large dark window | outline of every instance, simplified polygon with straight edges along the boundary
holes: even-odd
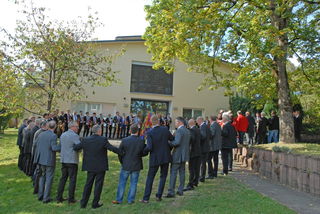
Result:
[[[142,63],[133,63],[132,65],[131,76],[131,81],[130,92],[152,93],[159,94],[172,95],[173,87],[173,74],[168,74],[163,70],[154,70],[151,65],[146,64]]]
[[[131,112],[136,114],[140,112],[144,118],[148,113],[152,113],[157,114],[159,113],[165,116],[166,115],[167,115],[169,107],[169,102],[167,101],[157,101],[149,100],[135,99],[131,99]]]

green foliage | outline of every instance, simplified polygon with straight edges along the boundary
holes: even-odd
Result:
[[[290,148],[286,146],[273,146],[272,149],[273,152],[279,152],[288,153],[288,154],[292,152]]]
[[[3,28],[6,38],[1,45],[6,61],[10,64],[23,75],[26,86],[26,99],[29,108],[39,113],[46,111],[50,111],[57,105],[58,101],[73,100],[88,94],[84,87],[85,85],[90,86],[98,85],[103,86],[107,86],[116,81],[116,72],[111,70],[111,65],[117,55],[120,53],[100,52],[98,44],[90,42],[95,29],[100,26],[99,20],[93,15],[89,14],[86,20],[79,18],[75,21],[68,22],[55,20],[51,20],[46,14],[46,9],[34,7],[31,1],[27,1],[31,4],[26,3],[20,4],[23,8],[21,12],[25,19],[17,20],[17,25],[14,36],[10,34]]]
[[[12,117],[17,116],[23,112],[21,107],[24,103],[24,93],[22,83],[22,79],[19,73],[13,69],[10,65],[5,64],[2,57],[0,55],[0,113],[0,133],[7,127],[9,121]]]
[[[240,111],[244,112],[248,111],[252,113],[252,114],[256,112],[255,104],[254,106],[253,104],[253,100],[249,99],[245,97],[239,96],[237,93],[235,96],[231,96],[229,101],[230,105],[230,108],[234,115],[236,115],[237,111],[242,110]]]
[[[105,182],[101,196],[101,201],[105,205],[95,211],[90,208],[84,209],[80,209],[80,204],[69,205],[67,202],[60,204],[54,203],[44,204],[39,202],[36,195],[33,195],[32,185],[29,177],[25,176],[17,167],[17,159],[19,154],[19,150],[16,145],[17,130],[8,129],[5,135],[0,135],[1,139],[0,148],[0,184],[0,200],[1,214],[10,213],[56,214],[63,213],[72,213],[83,214],[87,213],[134,214],[148,213],[159,214],[198,214],[217,213],[221,214],[234,213],[257,213],[272,214],[276,213],[287,214],[293,214],[295,212],[273,200],[258,193],[231,177],[218,176],[216,180],[209,180],[199,186],[196,190],[185,192],[183,196],[170,199],[163,199],[161,203],[155,201],[154,195],[151,197],[149,205],[143,204],[138,202],[143,196],[148,165],[148,157],[144,158],[144,168],[140,174],[137,190],[136,203],[132,205],[127,204],[125,200],[122,205],[112,205],[110,201],[115,200],[118,182],[120,166],[117,155],[108,152],[109,162],[109,171],[106,171]],[[86,173],[81,171],[81,167],[79,167],[75,196],[77,200],[80,200],[86,178]],[[59,162],[56,167],[51,196],[55,199],[57,187],[61,173]],[[154,187],[159,183],[159,176],[155,177]],[[64,196],[67,197],[67,185]],[[127,185],[126,194],[128,193],[128,183]]]
[[[274,100],[278,101],[280,114],[280,127],[286,134],[279,136],[286,142],[293,141],[293,120],[291,116],[292,108],[288,75],[287,71],[290,66],[289,59],[294,56],[306,64],[319,62],[320,36],[320,3],[314,1],[294,0],[282,1],[270,0],[266,1],[262,0],[249,1],[245,0],[225,0],[213,1],[191,0],[154,0],[151,6],[146,6],[147,18],[150,24],[144,35],[148,49],[153,55],[154,67],[158,68],[162,67],[168,72],[175,72],[175,60],[178,59],[190,66],[188,70],[204,74],[204,79],[200,88],[207,87],[212,90],[223,86],[228,94],[232,94],[232,87],[249,99],[253,99],[258,105],[263,106],[266,101]],[[320,79],[319,67],[308,65],[309,72],[313,74],[313,79]],[[232,67],[232,72],[224,72],[220,69],[223,65]],[[307,65],[304,70],[298,69],[299,74],[306,72]]]

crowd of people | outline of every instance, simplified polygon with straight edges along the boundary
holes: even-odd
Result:
[[[52,201],[51,190],[56,163],[56,152],[60,152],[61,176],[58,186],[56,199],[59,204],[64,201],[63,194],[66,182],[69,178],[68,199],[69,204],[76,203],[75,194],[79,160],[79,152],[83,150],[82,170],[87,172],[87,177],[80,203],[81,208],[86,208],[94,182],[94,195],[91,208],[98,208],[103,205],[99,203],[104,181],[105,173],[109,168],[107,150],[118,154],[121,165],[116,200],[112,201],[113,205],[123,203],[126,183],[130,176],[130,186],[127,198],[129,204],[134,204],[140,172],[143,168],[142,157],[149,155],[149,165],[142,203],[148,203],[150,198],[155,177],[160,167],[160,179],[156,196],[156,201],[161,201],[170,167],[169,189],[166,197],[171,198],[196,188],[200,182],[204,183],[208,179],[213,179],[218,176],[219,154],[221,152],[222,166],[222,174],[227,175],[229,171],[232,171],[233,149],[244,142],[245,137],[248,143],[266,143],[266,134],[269,126],[268,141],[273,142],[278,142],[279,126],[279,119],[274,112],[271,113],[272,117],[267,119],[264,113],[256,114],[256,118],[252,117],[248,111],[244,116],[240,110],[235,118],[231,111],[226,112],[220,111],[219,115],[208,118],[199,117],[187,120],[181,116],[175,119],[175,130],[170,131],[171,117],[167,116],[165,120],[159,115],[152,115],[150,119],[151,127],[142,138],[140,134],[142,121],[136,116],[122,116],[117,112],[116,117],[96,117],[96,115],[69,114],[69,112],[60,115],[46,114],[41,118],[35,118],[25,119],[19,130],[17,143],[20,149],[18,167],[27,175],[32,177],[34,192],[43,203],[48,203]],[[108,140],[109,136],[122,138],[119,148],[111,144]],[[188,162],[189,178],[186,186],[186,163]],[[295,112],[295,122],[299,116],[299,112]],[[125,128],[121,128],[123,121],[127,121]],[[176,190],[176,183],[179,173],[179,184]],[[85,127],[81,138],[80,136],[82,126]],[[126,130],[123,135],[121,130]],[[118,121],[122,121],[118,127]]]

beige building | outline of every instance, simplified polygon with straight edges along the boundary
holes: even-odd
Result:
[[[207,116],[215,114],[221,109],[229,109],[229,98],[223,95],[223,89],[211,91],[206,89],[202,91],[197,91],[197,88],[200,84],[203,78],[202,74],[187,72],[187,66],[180,62],[176,62],[176,72],[172,74],[167,74],[163,71],[153,71],[152,64],[151,55],[147,53],[147,48],[140,36],[125,36],[123,37],[118,37],[114,40],[97,41],[97,48],[102,52],[119,50],[123,47],[126,50],[124,55],[120,56],[113,64],[112,69],[119,72],[118,77],[122,83],[112,85],[109,87],[101,87],[87,88],[87,98],[74,102],[66,104],[59,109],[71,109],[71,111],[82,111],[101,113],[105,116],[109,113],[115,115],[116,111],[127,114],[131,112],[136,113],[140,111],[144,114],[148,112],[158,112],[163,114],[170,113],[173,118],[180,116],[188,117]],[[230,68],[226,65],[222,65],[218,68],[229,73]],[[91,91],[95,91],[94,95]]]

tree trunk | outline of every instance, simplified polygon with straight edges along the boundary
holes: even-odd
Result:
[[[288,79],[286,65],[287,61],[288,45],[288,37],[286,33],[280,35],[276,37],[276,42],[281,51],[278,52],[274,59],[276,65],[278,98],[278,102],[280,113],[280,141],[284,143],[295,143],[294,128],[294,123],[292,113],[292,109]],[[286,18],[282,17],[276,13],[275,8],[276,8],[276,4],[274,0],[271,0],[271,7],[274,8],[271,18],[273,26],[277,28],[280,31],[286,28],[288,24]]]
[[[53,96],[52,94],[48,94],[48,96],[47,109],[48,113],[50,113],[52,108]]]

